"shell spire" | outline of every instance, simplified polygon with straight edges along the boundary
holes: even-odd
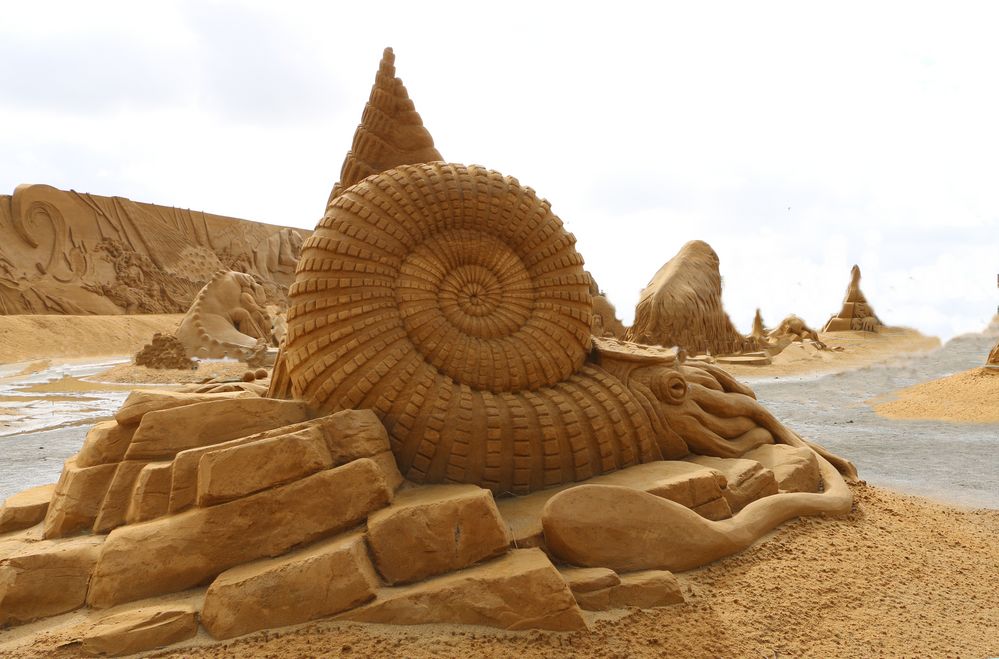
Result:
[[[328,205],[344,190],[368,176],[405,164],[415,164],[442,161],[443,157],[434,146],[433,138],[425,127],[401,79],[396,77],[395,56],[392,48],[385,48],[368,101],[363,111],[361,123],[356,129],[351,148],[344,159],[339,182],[332,188]]]

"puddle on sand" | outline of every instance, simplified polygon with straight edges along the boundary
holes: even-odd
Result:
[[[958,336],[936,351],[889,364],[815,378],[787,378],[751,381],[759,400],[783,422],[800,434],[853,461],[858,467],[860,477],[870,483],[970,507],[999,508],[999,423],[979,424],[916,420],[893,420],[878,416],[865,401],[909,386],[980,366],[996,340],[995,334]]]

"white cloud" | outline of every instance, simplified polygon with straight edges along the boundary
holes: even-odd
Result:
[[[382,2],[377,5],[302,2],[34,3],[7,6],[0,30],[0,192],[31,181],[299,226],[313,225],[338,172],[368,93],[382,46],[395,46],[399,71],[445,158],[490,166],[538,189],[576,235],[588,265],[626,318],[648,278],[689,239],[705,239],[721,256],[726,305],[736,323],[746,329],[757,305],[770,323],[793,311],[817,326],[837,309],[853,262],[862,265],[866,294],[884,320],[947,335],[980,327],[995,309],[999,250],[999,89],[994,85],[999,49],[993,30],[999,10],[990,4],[842,3],[827,7],[794,3],[642,3],[562,5]]]

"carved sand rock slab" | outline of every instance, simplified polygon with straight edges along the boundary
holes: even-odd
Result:
[[[134,202],[128,199],[59,190],[46,185],[20,185],[11,196],[0,194],[0,314],[58,314],[185,313],[199,290],[216,270],[239,270],[260,279],[268,298],[281,303],[292,279],[305,231],[187,210]]]
[[[279,558],[260,560],[227,570],[213,581],[206,594],[202,620],[207,631],[216,639],[225,639],[264,629],[300,623],[332,615],[358,606],[374,598],[381,583],[369,559],[363,535],[358,532],[317,543]]]
[[[30,527],[44,520],[55,489],[55,484],[49,484],[30,488],[7,498],[0,509],[0,534],[6,533]]]
[[[604,588],[581,592],[574,591],[575,599],[581,608],[592,611],[602,611],[627,607],[651,608],[667,606],[685,602],[678,580],[672,573],[664,570],[645,570],[619,576],[618,583]]]
[[[279,555],[292,547],[335,534],[364,520],[368,514],[388,503],[393,497],[378,467],[370,459],[361,459],[341,467],[325,471],[287,485],[217,506],[196,509],[144,523],[120,527],[109,534],[94,574],[88,597],[88,605],[101,608],[154,595],[180,591],[202,583],[231,567],[260,558]],[[141,562],[136,561],[136,553],[144,556]],[[158,566],[150,572],[148,564]]]
[[[196,635],[198,627],[197,611],[192,604],[167,604],[158,606],[142,607],[102,618],[83,635],[81,648],[85,654],[97,656],[104,655],[116,656],[127,655],[150,650],[188,639]]]
[[[685,244],[678,253],[661,268],[642,292],[635,313],[634,323],[625,335],[629,341],[666,346],[678,346],[693,355],[709,352],[716,355],[742,352],[751,347],[735,328],[722,306],[722,292],[718,256],[708,244],[701,241],[692,241]]]
[[[89,583],[104,537],[82,537],[72,539],[27,543],[0,558],[0,627],[12,624],[19,624],[79,608],[85,600]]]
[[[760,498],[778,493],[778,484],[773,472],[755,460],[743,459],[730,459],[705,456],[689,456],[686,461],[716,470],[725,476],[726,483],[722,493],[728,503],[732,513],[737,513],[750,503]]]
[[[482,625],[512,630],[539,629],[570,631],[587,629],[586,623],[567,585],[550,561],[540,549],[512,550],[502,557],[487,563],[411,585],[380,589],[374,602],[340,615],[344,620],[399,624],[445,623]]]
[[[388,584],[408,583],[463,568],[506,551],[512,539],[489,491],[472,485],[440,485],[407,490],[399,493],[392,505],[371,515],[367,522],[368,540],[376,566]]]
[[[877,331],[883,324],[874,312],[860,288],[860,282],[861,274],[859,266],[854,265],[851,270],[851,280],[847,290],[841,310],[827,322],[823,330],[824,332],[853,330],[858,331]]]

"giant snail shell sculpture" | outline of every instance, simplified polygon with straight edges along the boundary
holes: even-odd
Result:
[[[318,412],[362,407],[375,411],[385,425],[400,471],[414,483],[473,483],[501,494],[519,494],[573,482],[641,463],[682,458],[690,453],[733,458],[767,442],[811,447],[767,412],[749,390],[723,371],[706,364],[682,363],[675,351],[592,338],[589,282],[574,240],[544,200],[514,179],[481,167],[438,163],[400,166],[366,178],[334,198],[312,236],[305,242],[291,293],[283,368],[294,396],[308,401]],[[856,475],[851,463],[811,446],[851,479]],[[826,480],[837,473],[820,457]]]

